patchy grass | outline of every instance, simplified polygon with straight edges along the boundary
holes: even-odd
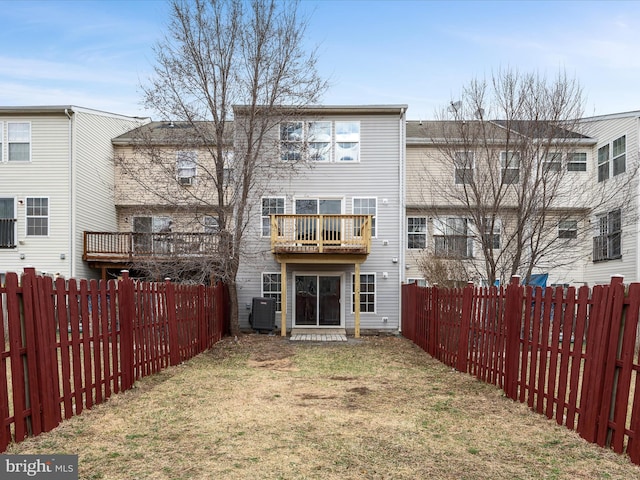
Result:
[[[505,398],[500,390],[443,366],[403,338],[373,337],[357,341],[323,344],[294,343],[279,337],[247,335],[237,343],[227,338],[210,350],[188,362],[138,382],[135,388],[62,424],[57,430],[10,447],[8,453],[79,453],[80,477],[84,479],[290,479],[404,479],[427,478],[450,479],[624,479],[640,477],[640,469],[622,456],[583,441],[576,434],[528,410],[526,406]]]

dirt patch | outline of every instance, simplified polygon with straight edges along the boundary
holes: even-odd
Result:
[[[267,335],[249,335],[221,340],[214,348],[184,364],[138,382],[135,389],[112,397],[109,401],[63,423],[58,429],[9,447],[9,454],[78,454],[80,479],[122,480],[129,479],[185,480],[223,478],[227,480],[278,479],[366,480],[427,478],[479,480],[525,478],[589,479],[598,478],[619,479],[640,478],[640,469],[625,457],[584,441],[576,434],[530,411],[527,406],[505,398],[502,391],[441,364],[403,338],[392,337],[369,337],[356,342],[309,344]]]

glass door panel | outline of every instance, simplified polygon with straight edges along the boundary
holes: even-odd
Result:
[[[341,321],[340,308],[340,277],[334,276],[319,276],[319,316],[318,321],[320,326],[340,326]]]
[[[296,288],[296,296],[295,300],[296,304],[295,315],[296,325],[301,326],[317,326],[317,302],[318,280],[317,276],[313,275],[311,276],[296,276],[295,284]]]

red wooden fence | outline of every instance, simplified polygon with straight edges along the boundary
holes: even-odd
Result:
[[[223,337],[226,329],[226,292],[223,284],[213,287],[135,282],[125,273],[123,280],[98,281],[53,279],[35,275],[34,269],[26,269],[20,280],[16,273],[7,273],[5,286],[0,287],[0,310],[3,326],[0,330],[0,451],[4,451],[11,441],[20,442],[28,436],[52,430],[62,421],[108,399],[113,394],[130,388],[136,380],[188,359],[209,348]]]
[[[508,397],[527,404],[532,409],[579,433],[584,439],[620,453],[626,452],[634,463],[640,463],[640,361],[636,345],[640,307],[640,282],[624,286],[621,277],[614,277],[609,285],[574,288],[537,288],[520,286],[516,278],[507,288],[477,288],[471,285],[461,289],[422,288],[414,284],[403,286],[402,334],[443,363],[504,389]]]

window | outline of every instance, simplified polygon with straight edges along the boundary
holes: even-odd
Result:
[[[502,182],[504,184],[515,184],[519,182],[520,156],[518,152],[506,151],[501,152]]]
[[[377,198],[353,198],[353,215],[372,215],[371,236],[376,238],[376,224],[377,202]],[[355,222],[354,226],[357,231],[353,234],[356,236],[360,236],[360,229],[361,225],[357,221],[353,221]]]
[[[626,170],[626,136],[623,136],[613,141],[613,150],[612,160],[613,168],[613,176],[615,176],[625,172]]]
[[[455,152],[454,157],[455,172],[454,177],[455,184],[469,184],[473,182],[474,166],[474,153],[470,151],[461,151],[459,152]]]
[[[426,280],[423,278],[408,278],[406,283],[409,284],[415,284],[421,287],[426,287],[427,285]]]
[[[177,175],[178,182],[182,185],[193,185],[196,176],[197,154],[195,151],[177,151],[176,161]]]
[[[583,152],[568,153],[567,164],[567,171],[580,171],[585,172],[587,169],[587,154]]]
[[[493,219],[493,228],[491,224],[492,220],[491,218],[484,218],[484,230],[483,235],[484,241],[487,246],[492,249],[500,249],[501,233],[501,222],[497,219]]]
[[[436,255],[447,257],[462,258],[472,258],[472,239],[468,233],[468,220],[465,218],[454,218],[444,220],[438,219],[434,222],[434,247]]]
[[[262,220],[261,235],[264,237],[269,237],[271,233],[271,215],[280,214],[285,214],[285,201],[284,197],[266,197],[262,199],[262,209],[261,216]]]
[[[561,154],[558,152],[550,152],[542,157],[542,162],[543,172],[561,172]]]
[[[3,141],[4,137],[4,126],[3,122],[0,122],[0,162],[4,161],[4,145]]]
[[[558,225],[558,239],[577,239],[577,220],[561,220]]]
[[[16,123],[8,122],[7,127],[8,153],[8,161],[31,161],[31,124],[27,122]]]
[[[603,146],[598,149],[598,182],[604,181],[609,178],[609,144]]]
[[[281,155],[281,160],[286,161],[300,161],[302,158],[303,136],[303,122],[287,122],[280,125]]]
[[[593,240],[593,262],[622,258],[621,245],[621,210],[618,209],[607,213],[597,216],[597,221],[598,235]]]
[[[375,313],[375,298],[376,288],[375,273],[368,273],[364,274],[360,274],[360,313]],[[352,313],[355,312],[355,275],[352,275]]]
[[[16,225],[17,221],[15,217],[15,198],[0,198],[0,248],[14,248],[16,245]]]
[[[44,198],[28,197],[26,200],[26,236],[48,236],[49,232],[49,198]]]
[[[218,234],[220,230],[218,218],[214,216],[205,216],[203,219],[204,233],[209,234]]]
[[[409,249],[424,249],[426,246],[427,224],[427,219],[423,217],[408,217],[408,237],[407,244]]]
[[[331,159],[331,122],[325,121],[319,122],[308,122],[309,159],[313,161],[324,162],[329,162]]]
[[[271,298],[275,299],[276,305],[276,311],[282,311],[281,298],[281,273],[262,273],[262,298]]]
[[[359,161],[360,131],[360,123],[356,121],[339,121],[335,123],[335,149],[336,161]]]

